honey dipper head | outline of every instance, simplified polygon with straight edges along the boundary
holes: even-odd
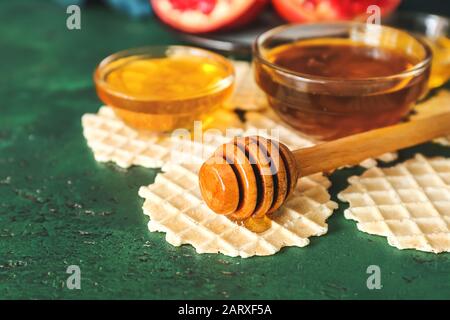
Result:
[[[202,166],[199,173],[199,179],[201,194],[208,207],[217,213],[226,215],[235,220],[243,220],[251,217],[260,218],[278,209],[295,188],[298,176],[294,157],[286,146],[278,142],[257,136],[235,138],[232,142],[222,145],[215,152]]]

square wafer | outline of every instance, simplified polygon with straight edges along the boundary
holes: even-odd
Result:
[[[340,200],[349,202],[350,206],[344,213],[345,218],[357,221],[358,230],[375,235],[386,236],[389,244],[399,249],[413,249],[435,253],[450,252],[450,159],[439,157],[430,159],[418,154],[413,158],[390,168],[371,168],[359,176],[354,176],[349,179],[350,186],[338,195]]]
[[[326,221],[336,207],[336,203],[330,200],[330,196],[327,189],[330,185],[329,180],[320,174],[304,178],[299,181],[298,186],[291,198],[273,215],[271,227],[263,233],[255,233],[249,230],[245,226],[232,221],[225,216],[216,214],[208,208],[202,199],[200,193],[197,173],[200,165],[191,165],[167,164],[161,169],[165,172],[157,176],[155,183],[140,189],[139,194],[145,201],[143,207],[144,213],[149,216],[150,220],[148,224],[149,230],[153,232],[157,231],[166,233],[166,241],[175,246],[186,244],[192,245],[198,253],[220,253],[230,256],[250,257],[271,255],[279,251],[282,247],[291,246],[303,247],[309,244],[309,237],[324,235],[328,229]]]
[[[93,151],[95,159],[99,162],[112,162],[123,168],[127,168],[133,165],[141,166],[149,168],[160,168],[174,156],[175,147],[173,137],[169,134],[164,135],[139,131],[128,126],[119,118],[114,113],[113,109],[106,106],[100,108],[97,114],[85,114],[82,118],[83,133],[88,145]],[[214,128],[222,132],[229,128],[233,128],[236,133],[240,133],[241,122],[233,112],[225,110],[218,110],[211,117],[214,121]],[[178,138],[176,139],[177,147],[180,147]]]

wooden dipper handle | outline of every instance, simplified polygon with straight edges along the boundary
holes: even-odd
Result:
[[[217,213],[226,215],[235,220],[247,220],[266,217],[266,215],[277,210],[294,190],[299,176],[305,176],[316,173],[330,171],[346,165],[355,165],[366,159],[392,151],[416,145],[450,133],[450,111],[405,123],[361,133],[311,147],[297,150],[292,152],[284,145],[275,141],[256,136],[235,138],[232,142],[221,146],[200,168],[199,177],[200,188],[202,196],[208,206]]]
[[[450,111],[442,114],[431,116],[408,122],[369,131],[338,139],[330,142],[324,143],[311,147],[293,151],[298,170],[301,176],[307,176],[314,173],[330,171],[346,165],[355,165],[369,158],[378,156],[385,153],[417,145],[445,135],[450,133]]]

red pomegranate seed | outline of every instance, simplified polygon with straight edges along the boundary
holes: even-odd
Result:
[[[205,14],[210,14],[214,9],[216,5],[218,0],[169,0],[169,1],[172,5],[174,9],[182,11],[192,10],[197,11],[199,11]]]

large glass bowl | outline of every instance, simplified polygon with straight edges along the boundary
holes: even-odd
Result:
[[[423,96],[427,89],[432,54],[430,48],[421,40],[406,32],[385,26],[353,22],[287,25],[275,28],[259,36],[254,45],[254,65],[256,82],[266,94],[269,104],[284,121],[296,129],[314,138],[321,140],[330,140],[355,133],[389,125],[399,122],[407,115],[416,101]],[[334,77],[322,77],[290,70],[273,63],[270,57],[272,50],[282,45],[320,38],[348,39],[352,43],[389,49],[413,57],[417,63],[403,72],[387,76],[350,79]]]

